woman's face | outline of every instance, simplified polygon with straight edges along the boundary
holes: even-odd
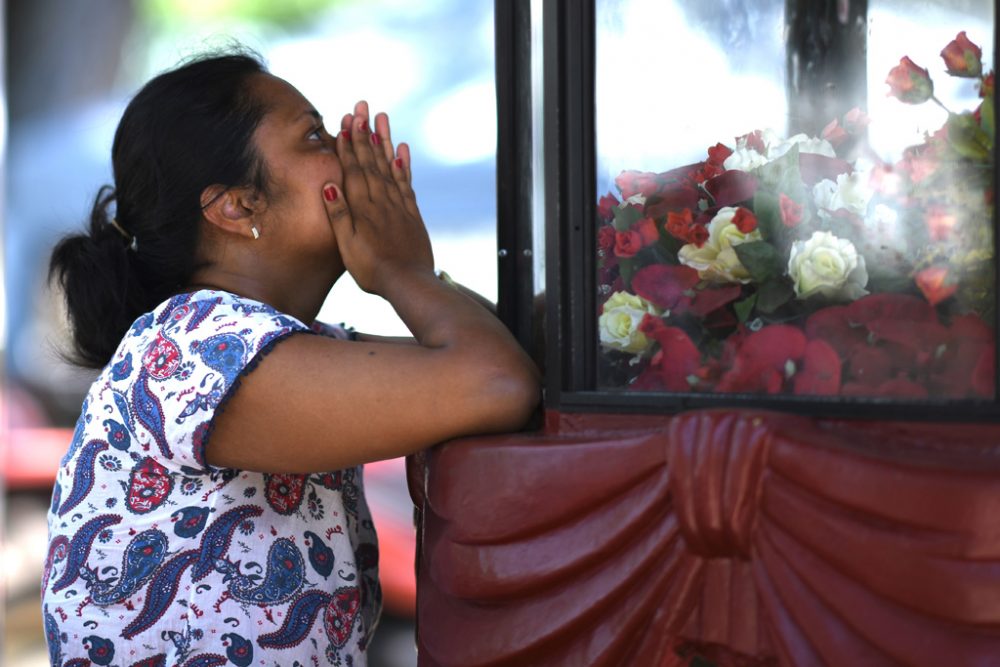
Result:
[[[324,184],[332,182],[343,187],[343,173],[335,148],[335,138],[328,134],[317,111],[295,88],[285,81],[271,75],[259,75],[254,84],[254,93],[268,109],[253,136],[257,149],[265,164],[268,185],[262,208],[259,213],[261,242],[268,244],[270,250],[290,255],[289,259],[299,262],[311,255],[318,261],[333,261],[335,265],[341,265],[334,235],[328,220],[322,194]]]

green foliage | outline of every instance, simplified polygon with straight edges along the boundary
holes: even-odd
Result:
[[[950,114],[947,123],[947,132],[949,144],[957,153],[963,157],[978,161],[984,161],[989,158],[993,142],[976,120],[972,112],[964,112],[960,114]]]
[[[740,323],[745,323],[753,309],[757,300],[757,294],[755,293],[750,296],[733,304],[734,311]]]
[[[794,290],[785,278],[775,278],[758,286],[756,308],[761,312],[768,314],[772,313],[792,299],[794,295]]]
[[[756,241],[732,246],[741,263],[749,272],[754,282],[759,283],[764,283],[782,274],[784,266],[782,256],[774,246],[764,241]]]
[[[238,21],[248,23],[269,24],[289,28],[306,26],[318,15],[336,6],[351,4],[358,0],[146,0],[135,3],[138,12],[150,25],[169,29],[187,25],[227,21]]]
[[[990,148],[993,147],[995,140],[995,121],[996,123],[994,103],[991,95],[984,99],[980,110],[981,122],[981,126],[990,143]]]
[[[629,204],[615,210],[614,225],[615,231],[627,231],[636,222],[642,218],[642,215],[638,209]]]

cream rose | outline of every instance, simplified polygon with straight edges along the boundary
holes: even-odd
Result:
[[[831,213],[843,208],[861,217],[866,215],[869,203],[874,193],[868,184],[869,180],[868,175],[856,170],[853,174],[840,174],[837,178],[836,182],[826,179],[816,184],[813,189],[814,200],[821,218],[829,218]]]
[[[816,154],[831,157],[836,157],[836,153],[832,145],[825,139],[813,137],[801,133],[784,140],[775,137],[768,142],[768,159],[773,160],[786,154],[792,147],[797,145],[800,154]]]
[[[602,346],[635,354],[643,353],[649,347],[650,341],[638,328],[645,314],[660,316],[662,311],[642,298],[624,291],[620,291],[612,294],[604,304],[603,311],[598,320],[600,341]]]
[[[724,207],[717,213],[708,226],[709,238],[700,249],[696,244],[687,244],[681,247],[678,253],[678,257],[681,263],[698,270],[700,279],[717,283],[748,283],[752,277],[740,261],[733,246],[763,239],[757,228],[747,234],[740,231],[732,221],[737,211],[736,207]]]
[[[789,256],[788,273],[793,281],[796,295],[802,299],[818,294],[837,300],[854,300],[869,293],[864,289],[868,280],[864,257],[858,253],[850,241],[836,237],[831,232],[815,231],[808,240],[794,242]]]

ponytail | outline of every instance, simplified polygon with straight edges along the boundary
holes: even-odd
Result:
[[[149,300],[139,279],[134,251],[130,247],[130,240],[124,238],[112,223],[108,210],[114,199],[113,188],[104,185],[95,199],[88,226],[84,233],[66,236],[54,247],[49,267],[49,276],[62,290],[70,316],[75,346],[73,361],[83,366],[99,368],[111,358],[120,340],[135,318],[142,313]]]

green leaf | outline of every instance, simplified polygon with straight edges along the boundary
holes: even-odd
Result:
[[[799,149],[797,144],[791,147],[784,155],[760,167],[757,173],[760,185],[773,192],[783,192],[791,197],[801,187],[802,181],[799,164]]]
[[[639,210],[627,203],[625,206],[619,208],[615,211],[614,226],[617,231],[626,231],[636,222],[641,219],[642,215]]]
[[[990,141],[989,147],[992,149],[995,139],[995,110],[992,96],[987,96],[983,101],[980,109],[981,125],[983,131]]]
[[[955,151],[963,157],[979,161],[985,161],[989,156],[992,142],[977,122],[971,112],[965,112],[961,114],[950,114],[947,123],[947,130],[948,142]]]
[[[753,209],[758,221],[758,227],[764,240],[769,241],[777,241],[783,233],[783,224],[781,220],[779,197],[771,192],[758,189],[753,200]]]
[[[743,266],[748,270],[754,282],[764,283],[781,274],[783,270],[783,259],[780,253],[769,243],[762,241],[756,241],[732,246]]]
[[[785,280],[779,278],[762,284],[758,287],[757,298],[757,309],[762,312],[768,314],[772,313],[789,301],[794,295],[794,291],[791,285]]]
[[[620,275],[623,281],[623,284],[629,287],[631,286],[631,281],[634,274],[637,269],[634,258],[620,258],[619,263]]]
[[[740,323],[745,323],[753,309],[754,306],[757,300],[757,294],[755,293],[748,297],[733,304],[734,310]]]

